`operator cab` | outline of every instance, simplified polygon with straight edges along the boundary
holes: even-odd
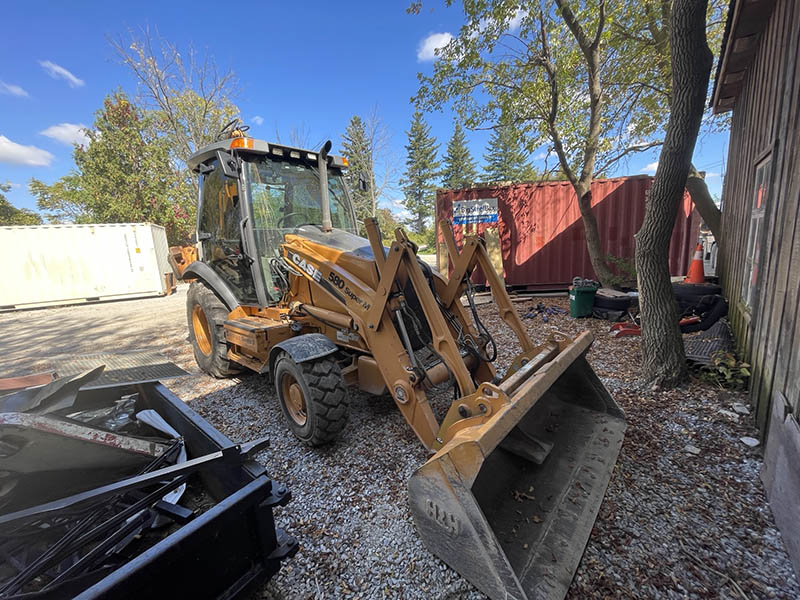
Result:
[[[202,260],[218,274],[242,303],[265,306],[276,304],[282,298],[286,271],[280,256],[280,246],[290,232],[346,250],[361,248],[367,242],[359,237],[352,203],[345,179],[346,159],[326,154],[327,146],[321,152],[298,149],[244,137],[242,125],[228,133],[232,137],[204,147],[189,159],[188,166],[199,175],[197,234]],[[320,182],[326,178],[331,231],[324,231],[322,225],[325,219]],[[324,164],[325,174],[320,174],[320,164]]]

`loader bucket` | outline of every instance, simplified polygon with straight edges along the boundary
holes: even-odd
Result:
[[[493,600],[560,599],[565,595],[579,563],[616,462],[626,426],[624,416],[584,357],[593,338],[587,331],[576,339],[550,352],[549,360],[527,373],[516,374],[516,389],[509,394],[510,401],[479,425],[461,428],[409,481],[410,506],[419,533],[426,547]]]

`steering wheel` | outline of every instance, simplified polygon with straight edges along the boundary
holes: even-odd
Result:
[[[241,122],[239,118],[235,118],[225,125],[216,136],[216,140],[219,141],[227,138],[228,135],[237,129],[242,132],[249,130],[249,126]]]
[[[291,212],[287,214],[278,219],[276,223],[276,228],[281,229],[279,228],[283,228],[284,221],[292,217],[297,216],[302,216],[301,213],[295,212]]]

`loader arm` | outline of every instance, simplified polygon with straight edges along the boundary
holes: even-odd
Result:
[[[384,257],[380,233],[375,223],[370,223],[368,228],[371,245],[375,254],[378,285],[374,288],[337,264],[336,257],[303,237],[288,235],[282,249],[282,256],[294,273],[307,279],[312,289],[319,290],[337,302],[340,312],[345,313],[352,322],[353,328],[374,359],[386,385],[402,414],[426,448],[433,451],[441,446],[441,441],[437,439],[440,426],[430,406],[423,381],[425,374],[416,369],[396,324],[397,312],[406,308],[402,290],[410,283],[422,308],[432,336],[434,349],[442,357],[449,373],[453,374],[462,395],[472,394],[476,390],[472,374],[466,366],[453,335],[419,265],[413,246],[401,232],[388,249],[388,256]],[[462,310],[458,314],[463,327],[472,328]],[[484,366],[478,370],[485,376],[493,377],[494,371]],[[313,317],[320,310],[310,305],[306,311]],[[436,280],[439,290],[444,289],[444,281]]]

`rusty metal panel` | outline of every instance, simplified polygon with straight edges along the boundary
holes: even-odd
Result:
[[[506,285],[542,289],[562,289],[567,287],[575,276],[595,278],[586,246],[584,231],[575,193],[568,181],[554,181],[501,186],[488,186],[459,190],[441,190],[437,192],[436,221],[443,219],[453,220],[454,201],[462,207],[465,201],[496,199],[498,216],[496,222],[488,218],[471,220],[457,217],[453,227],[457,242],[461,243],[465,234],[477,233],[488,239],[499,238]],[[633,259],[634,254],[634,235],[640,227],[644,216],[645,200],[654,179],[649,176],[638,176],[595,180],[592,185],[592,205],[596,216],[605,253],[616,257]],[[696,241],[700,222],[687,191],[681,204],[672,237],[670,251],[670,271],[672,275],[684,275]],[[483,280],[479,272],[475,280],[480,284]]]

